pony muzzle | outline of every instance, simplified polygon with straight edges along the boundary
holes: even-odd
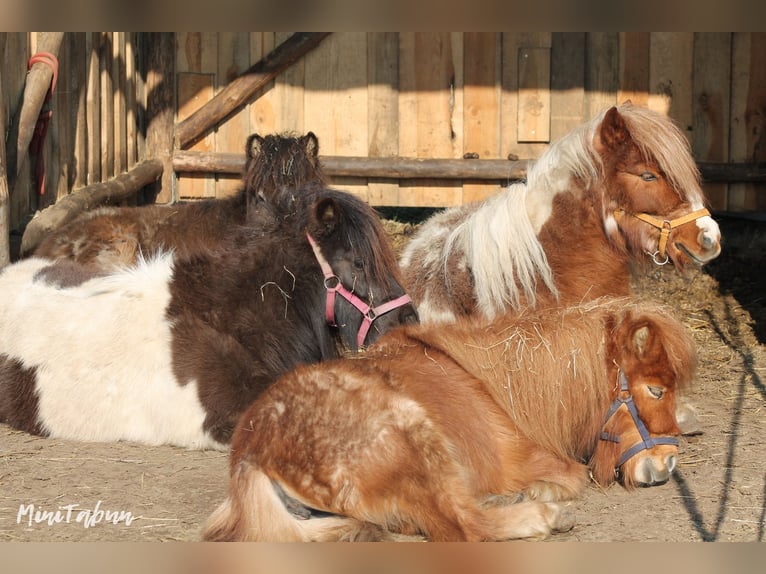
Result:
[[[623,216],[628,215],[641,221],[659,230],[660,234],[658,241],[657,250],[653,252],[647,251],[655,264],[659,266],[666,264],[671,260],[667,252],[667,247],[672,231],[677,228],[697,220],[703,217],[710,217],[711,215],[708,209],[704,208],[697,210],[672,220],[658,218],[646,213],[631,213],[619,208],[614,211],[614,218],[619,221]],[[712,243],[703,232],[698,241],[705,249],[712,249],[713,246],[708,244]]]

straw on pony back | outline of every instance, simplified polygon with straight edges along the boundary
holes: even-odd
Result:
[[[698,171],[685,136],[669,118],[645,108],[627,103],[605,111],[552,144],[529,169],[526,183],[517,183],[484,202],[448,209],[425,222],[407,245],[400,259],[407,285],[423,321],[453,322],[457,316],[477,314],[490,318],[507,311],[541,303],[565,305],[606,295],[627,295],[630,291],[630,261],[672,262],[679,270],[691,263],[704,264],[720,253],[720,230],[705,207]]]
[[[282,194],[292,197],[303,185],[313,182],[324,185],[324,176],[318,157],[319,144],[315,134],[309,132],[301,137],[290,133],[266,135],[252,134],[245,140],[246,161],[240,190],[230,197],[166,205],[153,205],[137,207],[102,207],[86,213],[48,235],[34,251],[34,256],[52,259],[67,258],[103,271],[122,265],[136,262],[139,256],[149,257],[161,250],[173,250],[182,255],[214,247],[223,240],[231,227],[248,222],[252,225],[268,225],[268,217],[273,217],[273,209]],[[270,206],[268,210],[260,209],[266,205]]]
[[[558,503],[579,496],[587,482],[586,460],[596,480],[607,485],[619,477],[625,486],[663,484],[676,466],[678,428],[674,416],[676,394],[691,381],[697,361],[690,333],[663,308],[616,299],[565,309],[503,317],[490,324],[462,322],[448,328],[425,325],[393,329],[362,357],[301,367],[285,375],[253,404],[240,420],[232,442],[230,494],[212,515],[204,532],[205,539],[279,541],[390,539],[391,534],[422,535],[431,540],[494,540],[543,536],[573,527],[573,519]]]

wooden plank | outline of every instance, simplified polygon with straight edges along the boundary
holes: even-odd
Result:
[[[220,93],[227,86],[250,67],[250,61],[249,32],[220,32],[218,36],[218,64],[216,93]],[[238,152],[244,149],[245,142],[249,133],[249,110],[243,107],[219,125],[216,137],[216,150],[227,152]],[[216,197],[224,197],[234,193],[241,187],[241,178],[216,178],[215,193]]]
[[[399,33],[373,32],[367,34],[368,110],[368,156],[373,157],[396,157],[399,153],[399,108],[398,103],[399,81]],[[399,183],[373,178],[368,180],[368,202],[373,205],[395,206],[399,204]]]
[[[552,33],[551,50],[551,136],[551,141],[557,140],[585,121],[584,112],[585,90],[585,34],[581,32],[575,33]]]
[[[462,34],[456,34],[453,43],[453,34],[430,32],[426,33],[403,33],[400,54],[401,88],[408,93],[400,109],[400,152],[417,158],[458,157],[462,156],[462,101],[457,97],[462,91],[462,52],[456,54],[457,47],[462,41]],[[453,205],[462,203],[462,187],[451,182],[437,180],[432,182],[420,182],[416,189],[405,181],[400,187],[400,205]]]
[[[215,74],[208,74],[187,72],[177,74],[178,86],[177,90],[179,106],[177,113],[180,122],[189,117],[213,98],[214,94]],[[190,176],[178,176],[177,187],[179,199],[192,198],[208,198],[215,197],[215,182],[213,178],[202,175]],[[208,134],[203,138],[198,140],[189,148],[195,151],[210,151],[215,149],[215,139],[214,134]]]
[[[87,65],[86,112],[88,129],[87,134],[88,155],[87,160],[87,183],[94,183],[101,180],[100,144],[101,140],[101,86],[99,68],[100,64],[99,51],[102,33],[87,33],[86,42],[87,55],[88,61]]]
[[[694,44],[693,79],[693,119],[692,150],[695,158],[700,161],[725,161],[729,159],[729,122],[730,100],[729,92],[731,69],[731,33],[695,33]],[[713,209],[725,209],[727,204],[727,184],[706,184],[703,189]]]
[[[114,168],[114,108],[112,68],[113,55],[112,51],[113,33],[106,32],[102,34],[99,49],[99,70],[101,89],[101,129],[100,152],[101,174],[102,181],[115,175]]]
[[[73,39],[73,46],[72,51],[76,56],[69,61],[70,85],[73,92],[73,108],[71,112],[74,124],[74,144],[73,157],[75,169],[71,175],[70,188],[84,187],[87,183],[88,146],[87,119],[87,71],[90,57],[89,46],[87,41],[88,33],[72,33]]]
[[[304,121],[318,137],[323,153],[334,155],[365,156],[368,152],[367,33],[342,32],[333,34],[314,50],[305,57]],[[335,179],[332,185],[367,200],[367,186],[365,180]]]
[[[585,89],[586,93],[585,104],[586,119],[590,119],[605,109],[616,104],[620,77],[619,76],[619,33],[611,32],[606,33],[596,32],[589,32],[586,36],[586,60]]]
[[[650,41],[650,34],[646,32],[627,32],[620,34],[620,48],[619,52],[620,66],[620,78],[617,96],[617,103],[620,104],[628,100],[637,105],[648,106],[649,80]]]
[[[114,114],[114,160],[113,173],[118,174],[127,170],[127,115],[126,94],[127,88],[126,75],[127,67],[125,59],[125,32],[115,32],[113,37],[112,54],[112,71],[114,86],[113,102]]]
[[[501,39],[499,33],[464,33],[464,78],[463,101],[463,152],[477,158],[488,159],[500,158],[500,81]],[[485,199],[499,190],[498,184],[486,184],[464,183],[462,201],[466,203]]]
[[[138,88],[136,78],[136,33],[131,32],[126,35],[124,56],[125,60],[125,78],[126,92],[125,96],[126,114],[126,164],[127,168],[132,167],[138,160],[138,145],[137,140],[139,131],[137,128],[137,98]]]
[[[275,109],[279,104],[275,97],[274,91],[275,81],[271,80],[255,91],[248,106],[250,118],[249,132],[264,135],[276,132],[276,122]],[[264,58],[275,48],[275,34],[271,32],[259,32],[250,34],[250,59],[251,63],[257,62]]]
[[[44,161],[44,173],[45,187],[43,195],[38,198],[38,209],[42,209],[55,202],[60,197],[66,196],[70,191],[69,180],[71,171],[76,169],[73,159],[73,142],[69,136],[73,133],[74,119],[70,116],[74,106],[73,88],[71,84],[71,76],[68,66],[73,57],[72,43],[73,35],[65,34],[61,42],[58,58],[60,64],[56,86],[50,105],[43,107],[49,109],[52,113],[42,152],[42,157]]]
[[[218,37],[216,32],[192,32],[186,33],[178,32],[177,39],[176,65],[179,72],[191,72],[212,74],[217,71],[217,60],[218,56],[217,45]]]
[[[733,33],[732,46],[732,88],[731,92],[730,145],[729,160],[733,162],[766,162],[766,144],[763,140],[766,129],[766,70],[762,64],[763,55],[766,54],[766,33],[740,33]],[[738,211],[766,211],[766,184],[732,183],[729,187],[727,210]]]
[[[299,58],[286,68],[281,69],[280,73],[274,75],[274,98],[277,103],[275,127],[277,131],[282,132],[286,131],[304,133],[305,118],[304,91],[305,77],[305,58],[302,53]],[[275,50],[270,53],[271,58],[275,55],[277,47],[285,45],[293,35],[287,32],[276,32],[275,37]]]
[[[519,131],[519,55],[521,50],[531,48],[551,48],[552,35],[548,33],[516,33],[504,32],[502,36],[502,73],[501,77],[502,91],[502,96],[500,117],[501,127],[501,157],[528,158],[536,158],[547,148],[547,143],[529,142],[521,141]]]
[[[650,36],[650,92],[648,104],[651,109],[671,117],[682,127],[691,141],[692,111],[692,78],[694,34],[685,32],[652,32]]]
[[[521,47],[518,54],[519,86],[518,127],[518,142],[537,142],[546,143],[550,141],[550,48],[539,48]]]

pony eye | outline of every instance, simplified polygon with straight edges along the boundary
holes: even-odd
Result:
[[[641,179],[647,182],[653,181],[657,181],[657,177],[654,173],[647,171],[644,172],[640,174]]]
[[[354,268],[357,270],[363,270],[364,268],[364,260],[360,259],[354,259],[353,264]]]
[[[662,398],[665,392],[663,387],[647,385],[647,389],[652,396],[658,400]]]

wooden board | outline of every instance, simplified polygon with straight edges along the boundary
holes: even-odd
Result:
[[[762,162],[766,161],[766,85],[766,68],[762,65],[763,57],[766,53],[766,33],[734,33],[732,40],[732,60],[730,138],[729,162]],[[766,211],[766,184],[755,184],[733,183],[729,185],[728,201],[725,209],[733,211]]]
[[[187,72],[177,74],[179,102],[184,102],[179,107],[177,114],[179,121],[187,117],[212,98],[214,94],[214,74],[192,73]],[[215,197],[215,180],[210,176],[180,174],[178,178],[178,199],[199,198],[210,198]],[[209,134],[189,148],[196,151],[210,151],[216,148],[214,134]]]
[[[730,97],[729,92],[731,69],[731,33],[695,33],[694,44],[693,89],[693,115],[692,150],[697,161],[726,162],[729,156],[729,137]],[[723,209],[727,204],[727,184],[704,184],[703,189],[713,209]]]
[[[579,125],[584,122],[585,80],[585,33],[552,33],[551,48],[551,101],[550,105],[551,113],[551,141],[556,141]]]
[[[365,33],[347,33],[331,35],[305,57],[304,131],[311,130],[318,136],[322,153],[326,155],[357,156],[367,156],[368,150],[367,37]],[[332,181],[335,187],[367,199],[366,179],[343,178]]]
[[[616,103],[620,104],[629,99],[634,105],[647,106],[649,98],[650,42],[650,34],[646,32],[632,32],[628,33],[620,33],[619,68],[620,72]]]
[[[367,33],[368,129],[368,146],[367,153],[369,157],[395,157],[399,155],[399,106],[398,102],[399,86],[399,33]],[[368,177],[367,191],[368,201],[373,205],[399,205],[400,201],[398,183]]]
[[[487,33],[464,33],[463,143],[463,154],[475,154],[475,158],[488,159],[496,159],[500,157],[500,117],[501,87],[500,74],[501,38],[499,34]],[[464,183],[462,202],[466,203],[485,199],[498,191],[498,184],[474,183]]]

